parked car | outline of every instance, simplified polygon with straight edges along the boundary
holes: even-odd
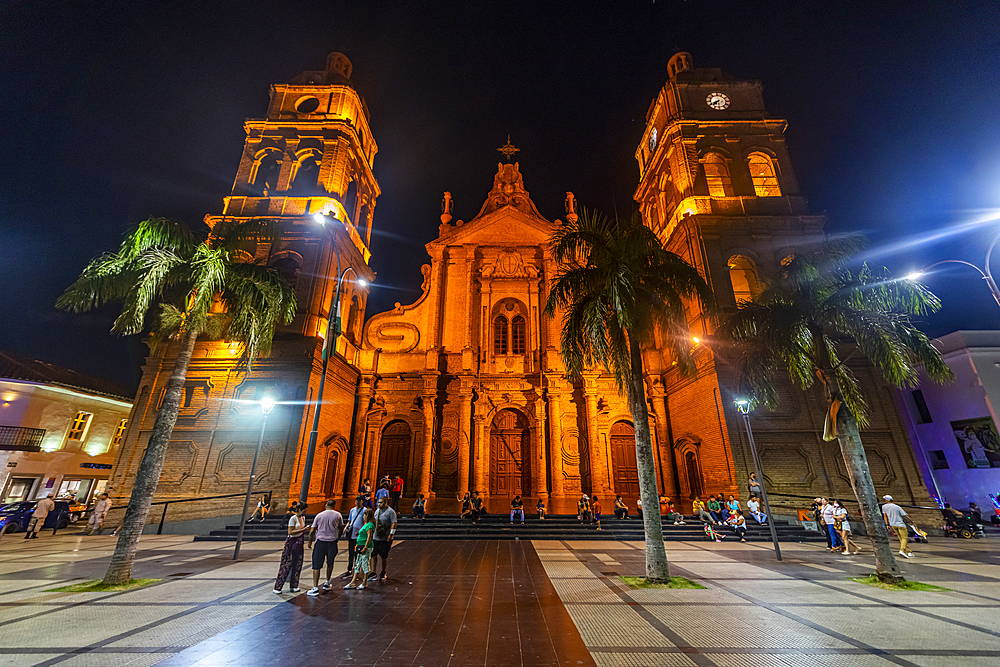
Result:
[[[32,515],[37,505],[37,501],[22,501],[0,505],[0,534],[22,532],[26,530]],[[65,501],[55,501],[55,508],[48,515],[41,529],[61,529],[67,527],[71,521],[69,504]]]
[[[82,518],[83,518],[88,508],[87,505],[80,503],[74,499],[66,502],[68,503],[68,510],[70,514],[70,523],[76,523]]]

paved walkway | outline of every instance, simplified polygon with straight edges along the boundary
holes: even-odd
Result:
[[[814,545],[784,544],[785,563],[778,564],[765,544],[668,543],[673,572],[703,583],[707,590],[630,590],[616,577],[643,572],[642,543],[620,542],[405,542],[393,548],[389,580],[367,591],[336,590],[317,599],[270,593],[279,555],[274,544],[244,546],[244,561],[232,562],[232,544],[197,543],[184,536],[143,536],[135,575],[165,578],[155,586],[125,593],[77,594],[43,592],[70,582],[102,577],[115,538],[43,535],[30,543],[11,535],[0,540],[0,665],[22,666],[167,667],[310,664],[335,665],[529,665],[809,667],[906,665],[980,667],[1000,665],[1000,570],[995,537],[973,541],[937,539],[916,547],[917,557],[902,564],[907,577],[952,589],[946,592],[886,592],[846,580],[872,571],[872,557],[839,558]]]

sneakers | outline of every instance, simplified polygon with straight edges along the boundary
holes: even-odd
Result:
[[[352,584],[348,583],[348,584],[344,586],[344,589],[354,589],[357,587]]]
[[[361,590],[365,589],[365,584],[362,583],[357,586],[357,590]]]
[[[373,571],[366,576],[366,580],[373,580],[378,578],[378,575]]]
[[[289,590],[292,593],[296,593],[300,592],[300,588],[293,588]]]
[[[330,581],[326,581],[321,587],[323,591],[328,591],[332,590],[332,586]]]
[[[340,579],[349,579],[352,577],[353,573],[349,571],[347,572],[346,572],[340,576]]]
[[[278,589],[273,589],[272,593],[273,592],[275,594],[281,594],[282,592],[282,590]]]
[[[378,580],[380,581],[384,581],[387,579],[387,575],[384,571],[379,575]]]
[[[320,595],[321,589],[318,587],[312,587],[307,593],[308,596],[317,597]]]
[[[898,553],[902,556],[906,558],[911,558],[913,554],[911,553],[913,552],[908,553],[904,552],[901,549]]]

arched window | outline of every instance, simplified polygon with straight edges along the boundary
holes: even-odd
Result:
[[[356,223],[354,219],[356,212],[358,195],[357,191],[358,189],[356,181],[351,180],[347,188],[343,202],[347,215],[349,218],[351,223]]]
[[[286,255],[275,261],[271,265],[286,281],[291,287],[293,291],[296,289],[300,266],[296,258]]]
[[[274,191],[277,185],[280,169],[280,152],[274,151],[261,156],[255,167],[253,175],[253,181],[249,188],[249,195],[258,197],[265,196]]]
[[[361,340],[357,330],[361,313],[361,308],[358,296],[354,295],[350,300],[349,311],[347,319],[347,324],[344,333],[348,338],[357,344]]]
[[[710,197],[730,197],[734,195],[732,188],[729,172],[724,158],[720,155],[713,152],[709,152],[702,159]]]
[[[762,197],[781,196],[781,193],[772,159],[765,154],[756,152],[750,154],[748,158],[749,166],[756,196]]]
[[[512,354],[524,354],[526,351],[526,323],[524,318],[518,315],[511,322],[511,348]]]
[[[501,314],[494,319],[494,354],[499,355],[508,353],[508,341],[507,337],[508,327],[508,319]]]
[[[313,154],[309,154],[301,158],[296,170],[294,180],[290,189],[291,194],[301,196],[317,195],[322,194],[321,188],[318,182],[320,156]]]
[[[734,255],[729,261],[730,277],[735,299],[737,304],[742,301],[750,301],[758,295],[760,290],[756,268],[752,260],[740,255]]]

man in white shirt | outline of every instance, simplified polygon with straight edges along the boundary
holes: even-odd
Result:
[[[767,519],[767,515],[760,511],[760,505],[756,496],[751,496],[747,503],[747,509],[758,522],[760,524],[764,524]]]
[[[896,534],[900,542],[900,549],[898,553],[905,558],[911,558],[913,554],[908,547],[908,530],[906,520],[907,513],[901,507],[894,503],[891,495],[885,495],[882,499],[886,501],[882,508],[883,517],[888,528]]]
[[[111,502],[107,493],[102,493],[88,521],[87,527],[84,531],[84,535],[90,535],[96,533],[100,533],[105,518],[111,508]]]
[[[830,550],[836,552],[840,550],[844,545],[839,533],[835,528],[834,506],[828,502],[827,498],[821,498],[821,504],[820,509],[822,520],[830,538],[831,545]]]
[[[341,514],[335,509],[336,501],[331,499],[326,502],[326,509],[315,516],[309,535],[309,545],[313,550],[312,558],[313,576],[313,586],[306,594],[314,597],[320,594],[319,580],[324,561],[327,563],[326,580],[323,589],[328,591],[332,588],[330,581],[332,577],[334,562],[338,552],[337,542],[344,527],[344,520]],[[315,546],[312,542],[316,539]]]

